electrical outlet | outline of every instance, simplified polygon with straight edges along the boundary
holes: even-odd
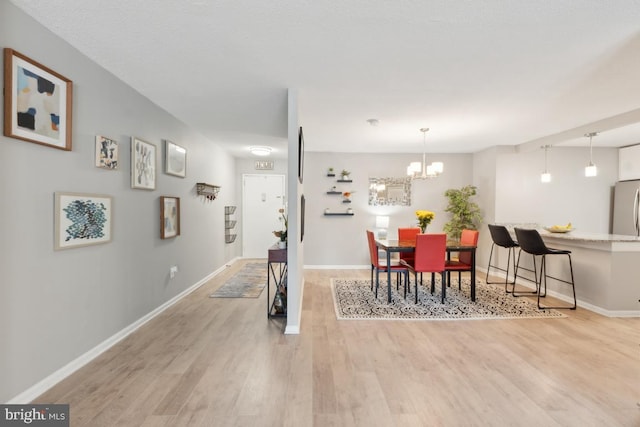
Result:
[[[171,267],[170,268],[170,278],[173,279],[178,271],[178,267],[177,266],[173,266]]]

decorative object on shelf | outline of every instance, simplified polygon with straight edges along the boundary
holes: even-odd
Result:
[[[208,200],[212,201],[216,199],[218,195],[219,191],[221,187],[215,185],[204,183],[196,183],[196,193],[204,197]]]
[[[160,212],[161,228],[161,239],[165,239],[175,237],[180,235],[180,199],[176,197],[171,197],[161,196],[160,199],[161,214]]]
[[[589,138],[589,162],[588,166],[585,167],[585,177],[593,177],[597,176],[597,168],[595,164],[593,163],[592,158],[592,140],[593,136],[597,136],[599,134],[596,132],[591,132],[584,135]]]
[[[350,181],[349,177],[351,172],[345,169],[344,168],[341,172],[342,181]]]
[[[330,208],[325,208],[324,212],[325,214],[329,214],[331,212]]]
[[[280,249],[286,248],[287,244],[288,230],[288,218],[286,212],[284,208],[280,208],[278,211],[280,215],[279,219],[282,223],[282,228],[278,231],[273,231],[274,235],[279,238],[278,245]]]
[[[330,190],[326,192],[328,193],[326,194],[337,194],[342,195],[342,192],[337,190],[336,186],[332,186]]]
[[[449,238],[455,241],[459,241],[463,229],[477,230],[478,225],[482,222],[482,216],[479,205],[469,199],[477,194],[477,188],[471,185],[467,185],[459,189],[449,189],[443,194],[449,199],[449,203],[445,211],[452,215],[451,220],[444,225],[443,230],[447,234]]]
[[[346,191],[342,193],[344,200],[343,198],[343,203],[351,203],[350,197],[354,193],[350,191]]]
[[[236,220],[232,220],[231,217],[236,211],[236,206],[225,206],[225,243],[232,243],[235,241],[237,234],[230,232],[235,226],[237,222]]]
[[[404,178],[369,178],[369,197],[368,204],[372,206],[411,206],[411,178],[406,177]]]
[[[541,175],[541,182],[543,183],[547,183],[551,182],[551,174],[548,172],[547,167],[547,152],[550,147],[551,149],[551,145],[545,145],[540,147],[545,150],[544,151],[544,170],[542,174]]]
[[[170,141],[165,140],[165,173],[183,178],[186,177],[186,149]]]
[[[298,150],[298,175],[299,183],[302,184],[303,182],[304,156],[304,142],[303,131],[302,127],[299,127]]]
[[[156,184],[156,146],[132,136],[131,145],[131,184],[132,188],[136,189],[155,190]]]
[[[67,151],[72,151],[72,81],[45,66],[10,48],[4,48],[4,135],[15,138]]]
[[[417,218],[418,224],[423,235],[426,231],[427,227],[435,217],[435,213],[431,211],[425,210],[417,210],[415,213]]]
[[[348,208],[346,212],[348,214],[353,214],[353,210],[352,208]]]
[[[422,163],[418,162],[411,162],[407,169],[407,175],[414,179],[427,179],[434,178],[440,175],[443,171],[444,166],[442,162],[433,162],[429,165],[426,164],[426,134],[429,130],[429,128],[421,128],[420,130],[423,134],[423,148]]]
[[[335,174],[333,166],[328,168],[327,177],[335,177]]]
[[[95,166],[101,168],[113,170],[118,169],[118,143],[114,140],[96,134],[95,143]]]
[[[113,197],[104,195],[60,192],[56,192],[54,205],[55,225],[55,234],[54,249],[58,250],[104,243],[111,241],[112,225],[112,213]]]

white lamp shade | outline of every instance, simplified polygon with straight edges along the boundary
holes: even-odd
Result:
[[[387,229],[389,226],[389,216],[376,216],[376,228]]]
[[[412,171],[412,172],[419,173],[421,172],[422,168],[422,166],[420,162],[411,162],[409,166]]]
[[[433,165],[428,165],[426,168],[426,175],[428,176],[432,176],[436,175]]]
[[[596,165],[592,164],[591,164],[586,167],[585,168],[585,177],[593,177],[597,176],[597,169]]]
[[[432,165],[433,169],[436,174],[440,174],[443,172],[443,168],[444,168],[443,162],[433,162]]]
[[[547,183],[551,182],[551,174],[547,172],[545,172],[541,174],[541,182],[543,183]]]

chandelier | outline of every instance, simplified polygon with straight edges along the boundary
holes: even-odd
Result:
[[[423,134],[423,149],[422,162],[411,162],[407,169],[407,175],[414,179],[425,179],[434,178],[440,175],[443,171],[444,166],[442,162],[433,162],[429,165],[426,164],[426,134],[429,130],[429,128],[421,128],[420,130]]]

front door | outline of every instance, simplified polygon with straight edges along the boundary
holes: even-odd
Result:
[[[267,258],[268,250],[277,240],[272,231],[282,230],[283,224],[279,219],[280,215],[278,210],[284,207],[285,199],[285,175],[261,174],[244,174],[243,179],[243,203],[242,218],[243,224],[242,228],[243,256],[247,258]]]

